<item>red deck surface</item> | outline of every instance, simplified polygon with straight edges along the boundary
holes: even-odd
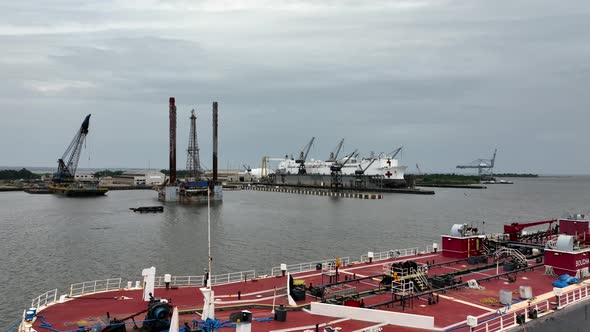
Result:
[[[480,283],[484,290],[461,288],[439,293],[439,303],[430,305],[426,298],[415,299],[404,308],[397,304],[382,306],[375,309],[434,317],[435,328],[441,329],[455,324],[462,325],[468,315],[486,317],[502,307],[497,302],[499,291],[504,289],[513,291],[513,299],[518,299],[519,285],[531,286],[535,296],[552,291],[551,282],[555,279],[543,274],[544,268],[540,267],[531,271],[519,272],[515,282],[510,282],[504,277]],[[61,331],[74,330],[79,326],[88,327],[107,324],[107,311],[111,318],[121,318],[141,311],[147,308],[147,303],[141,300],[142,290],[118,290],[79,297],[60,304],[54,304],[39,312],[53,328]],[[272,317],[272,297],[276,287],[276,305],[282,304],[287,305],[286,289],[287,277],[269,277],[250,281],[214,286],[216,317],[222,321],[228,319],[230,314],[241,309],[222,310],[225,307],[238,304],[245,305],[266,304],[266,308],[248,308],[256,319]],[[378,325],[379,323],[313,315],[307,311],[288,311],[286,322],[253,322],[252,331],[269,331],[278,330],[303,331],[317,324],[327,324],[333,327],[340,327],[342,331],[354,331]],[[181,310],[197,309],[203,307],[203,297],[197,286],[167,290],[159,288],[155,289],[155,296],[167,299]],[[390,264],[395,260],[386,260],[370,263],[363,263],[347,266],[340,270],[339,281],[346,278],[369,276],[383,273],[383,264]],[[311,271],[292,275],[296,279],[305,280],[305,284],[321,285],[328,282],[328,277],[319,271]],[[394,261],[413,260],[419,262],[441,263],[455,260],[443,257],[440,253],[401,258]],[[447,266],[431,267],[428,272],[429,276],[474,267],[460,264],[453,264]],[[351,283],[359,292],[379,287],[380,277]],[[392,293],[363,297],[366,306],[386,301],[392,298]],[[463,281],[496,275],[495,268],[462,276]],[[380,326],[383,331],[425,331],[419,329],[390,325]],[[201,317],[197,314],[182,314],[180,318],[181,325],[186,321]],[[308,293],[306,300],[297,304],[306,304],[317,300]],[[48,331],[40,326],[41,322],[38,318],[33,327],[38,331]],[[136,317],[136,321],[141,321],[145,314]],[[241,291],[241,300],[237,299],[237,292]],[[225,331],[232,331],[232,328],[226,328]]]

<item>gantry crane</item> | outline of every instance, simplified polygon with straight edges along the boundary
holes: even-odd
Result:
[[[58,161],[58,170],[53,176],[53,182],[57,183],[68,182],[73,182],[81,153],[82,147],[85,141],[85,139],[89,131],[89,121],[92,114],[88,114],[84,120],[80,128],[66,150],[63,155]]]
[[[342,169],[350,160],[355,154],[358,151],[356,150],[353,152],[341,163],[337,161],[333,163],[330,167],[331,175],[331,186],[332,190],[337,191],[343,186],[342,183]]]
[[[268,162],[273,161],[282,161],[287,160],[288,157],[287,156],[284,158],[272,158],[268,156],[264,156],[262,157],[261,172],[261,177],[265,177],[269,175],[268,172]]]
[[[298,174],[306,174],[305,163],[307,159],[308,154],[315,139],[315,137],[312,137],[308,144],[303,147],[299,154],[299,158],[295,161],[299,166]]]
[[[466,165],[459,165],[455,168],[462,169],[477,169],[480,180],[484,180],[488,178],[491,179],[493,178],[493,168],[495,164],[495,161],[497,150],[496,148],[491,159],[478,159]]]

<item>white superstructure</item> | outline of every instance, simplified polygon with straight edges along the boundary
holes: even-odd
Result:
[[[364,170],[364,175],[371,176],[382,176],[386,179],[399,180],[403,180],[405,171],[408,166],[400,166],[397,159],[381,155],[374,158],[360,158],[352,157],[342,168],[342,175],[355,175],[355,172]],[[306,174],[312,174],[331,175],[330,167],[335,163],[313,159],[305,162]],[[278,164],[276,174],[298,174],[300,165],[293,159],[286,158]],[[346,157],[339,160],[339,164],[343,164],[347,159]]]

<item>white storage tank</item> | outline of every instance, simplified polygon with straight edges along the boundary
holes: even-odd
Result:
[[[465,225],[463,224],[454,224],[451,229],[450,234],[452,236],[458,237],[462,237],[464,233],[464,229]]]
[[[558,238],[556,242],[556,250],[564,251],[568,251],[569,252],[573,251],[574,245],[574,240],[573,236],[569,235],[563,235],[563,234],[558,236]]]

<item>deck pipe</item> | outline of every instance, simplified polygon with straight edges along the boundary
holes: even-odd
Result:
[[[425,291],[411,295],[403,297],[405,299],[417,298],[421,296],[429,295],[435,293],[444,293],[448,290],[468,286],[468,282],[459,282],[459,283],[441,288],[430,290]],[[494,275],[481,278],[475,280],[479,283],[483,281],[487,281],[493,279],[498,279],[501,277],[509,275],[514,273],[521,272],[531,270],[545,265],[542,263],[517,269],[510,271],[505,272]],[[385,302],[377,303],[367,306],[367,308],[376,308],[385,305],[391,304],[400,301],[403,298],[397,300],[390,300]]]

